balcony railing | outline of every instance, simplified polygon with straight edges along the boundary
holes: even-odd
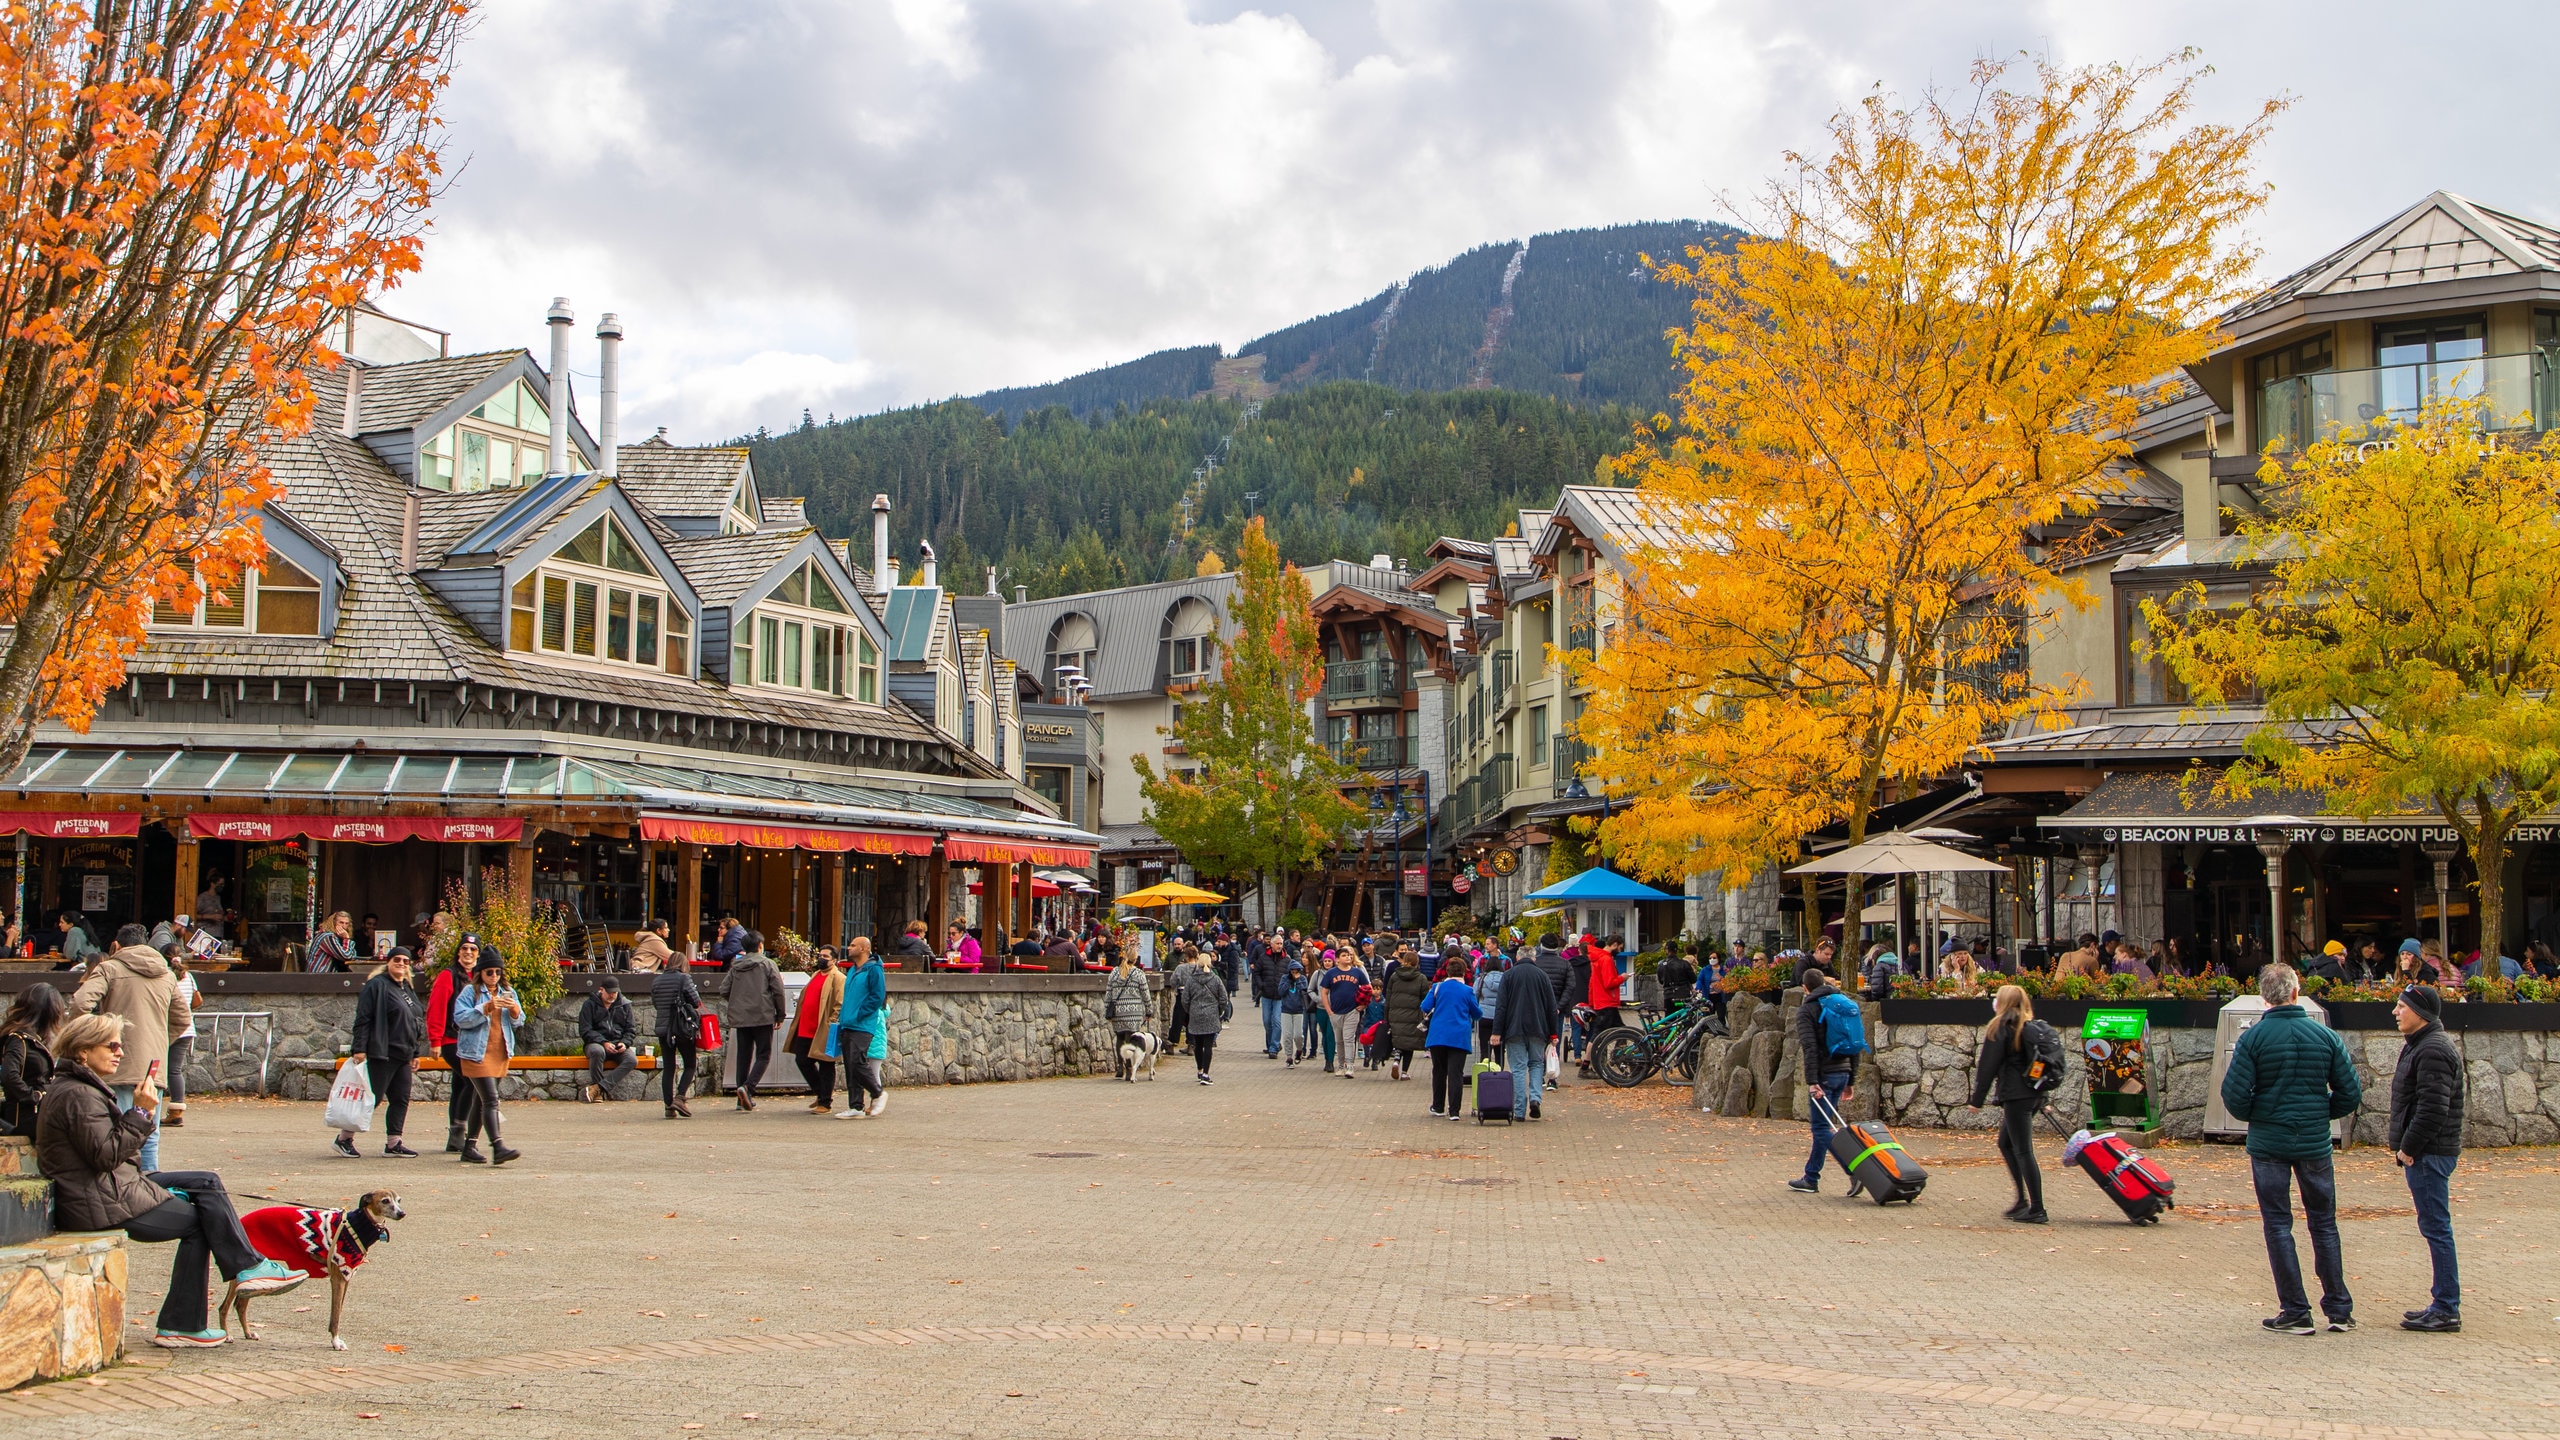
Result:
[[[2454,398],[2473,404],[2485,429],[2549,430],[2560,415],[2560,388],[2551,359],[2539,351],[2307,374],[2265,384],[2256,394],[2255,449],[2263,450],[2271,443],[2296,451],[2323,440],[2357,436],[2384,422],[2413,423],[2427,402]]]
[[[1491,711],[1497,718],[1517,707],[1520,697],[1519,678],[1515,652],[1508,649],[1494,651],[1489,686]]]
[[[1330,703],[1401,698],[1402,689],[1397,662],[1393,658],[1382,657],[1371,659],[1335,662],[1325,666],[1325,697]]]
[[[1559,736],[1554,739],[1553,792],[1561,796],[1577,777],[1581,766],[1590,758],[1592,751],[1586,744],[1570,737]]]
[[[1418,764],[1418,736],[1387,737],[1357,738],[1328,742],[1328,749],[1337,762],[1365,770],[1388,770],[1413,767]]]

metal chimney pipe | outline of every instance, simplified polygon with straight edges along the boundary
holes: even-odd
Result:
[[[600,452],[599,473],[608,478],[618,476],[619,423],[618,418],[618,383],[619,349],[623,334],[617,315],[608,311],[602,317],[595,333],[600,345],[599,414],[598,444]]]
[[[889,534],[890,499],[885,493],[876,494],[871,505],[873,521],[872,572],[874,591],[885,596],[896,584],[896,575],[891,566]]]
[[[995,566],[990,565],[986,567],[986,595],[1002,598],[997,583],[997,570]]]
[[[340,429],[343,436],[353,439],[360,434],[361,401],[364,367],[350,355],[341,362],[344,374],[343,410]]]
[[[551,359],[549,371],[549,417],[550,423],[546,475],[568,474],[569,364],[569,328],[574,320],[566,297],[556,297],[546,317],[551,332]]]
[[[921,573],[919,582],[922,587],[931,588],[937,586],[937,568],[934,550],[929,541],[922,541],[920,545]]]
[[[1028,604],[1028,585],[1018,583],[1014,590],[1014,604]]]

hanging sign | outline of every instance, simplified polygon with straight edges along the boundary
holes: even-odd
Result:
[[[1516,873],[1520,869],[1521,859],[1518,849],[1506,848],[1494,851],[1489,860],[1493,875],[1508,877]]]
[[[32,811],[21,812],[0,811],[0,833],[23,831],[40,838],[101,838],[134,836],[138,834],[139,816],[133,814]]]

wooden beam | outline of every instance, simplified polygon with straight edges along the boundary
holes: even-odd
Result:
[[[812,938],[820,943],[842,946],[850,937],[845,934],[844,895],[848,869],[847,858],[841,854],[828,854],[821,870],[820,933]]]
[[[992,954],[1000,956],[1005,946],[1009,944],[1012,918],[1013,868],[1011,864],[980,866],[982,881],[980,916],[981,942]],[[990,971],[1000,967],[1000,960],[991,962]]]
[[[678,871],[676,912],[669,917],[672,948],[680,958],[688,953],[688,948],[698,940],[701,926],[701,891],[702,845],[680,841],[676,846]]]
[[[196,898],[200,888],[200,843],[184,837],[184,826],[182,822],[171,827],[181,836],[176,845],[173,887],[174,895],[173,914],[194,916]]]
[[[529,836],[526,841],[509,846],[506,853],[506,880],[509,894],[517,904],[530,907],[534,869],[534,847]]]
[[[950,866],[946,856],[937,851],[930,859],[928,865],[928,890],[925,919],[928,923],[927,944],[938,954],[946,936],[950,913],[949,878]]]

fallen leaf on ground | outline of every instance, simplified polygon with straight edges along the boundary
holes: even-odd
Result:
[[[307,1305],[295,1307],[292,1313],[309,1313],[314,1307]]]
[[[567,1310],[564,1314],[572,1316],[583,1314],[583,1308]]]
[[[383,1347],[384,1351],[395,1353],[401,1353],[405,1352],[405,1346],[400,1344],[392,1343],[386,1343]]]
[[[659,1310],[647,1310],[639,1312],[642,1316],[657,1318],[666,1318],[666,1312]]]
[[[381,1418],[381,1412],[357,1412],[355,1418],[362,1420],[377,1420]]]

